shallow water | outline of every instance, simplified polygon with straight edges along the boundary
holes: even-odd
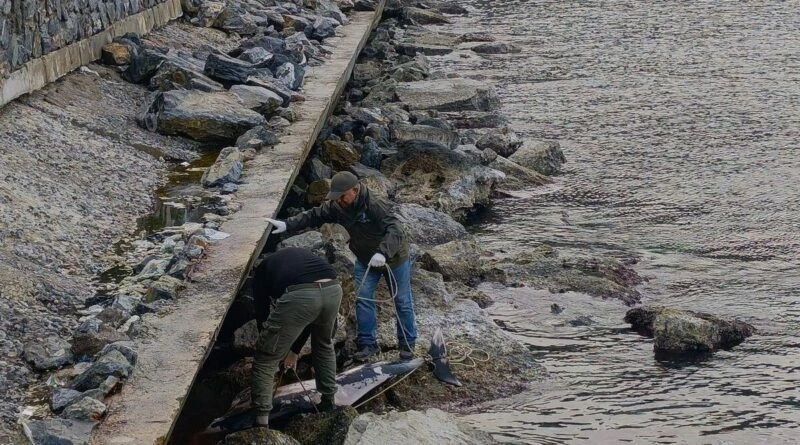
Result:
[[[650,280],[641,288],[645,302],[738,317],[755,324],[760,332],[740,346],[695,363],[658,361],[653,357],[652,342],[625,330],[623,305],[571,294],[554,295],[523,289],[488,289],[499,302],[489,310],[534,350],[557,378],[531,392],[492,404],[469,419],[503,441],[531,443],[685,443],[784,444],[800,442],[800,296],[799,248],[800,240],[800,124],[800,2],[702,2],[474,1],[460,2],[472,10],[470,17],[458,17],[440,30],[460,32],[484,31],[522,46],[523,53],[482,57],[466,52],[435,58],[434,67],[495,83],[512,127],[527,139],[559,140],[569,162],[553,185],[526,191],[517,198],[499,200],[477,232],[481,242],[489,250],[510,252],[543,242],[556,246],[565,254],[584,253],[639,256],[635,270]],[[565,321],[589,314],[595,324],[574,327]],[[551,301],[567,309],[559,317],[549,314]]]

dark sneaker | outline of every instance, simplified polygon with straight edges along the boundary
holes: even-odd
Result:
[[[335,405],[334,398],[329,396],[322,396],[320,403],[316,405],[316,410],[321,413],[324,412],[329,412],[333,411],[336,407]]]
[[[353,356],[354,359],[358,361],[365,361],[369,359],[375,355],[380,352],[380,348],[376,345],[372,345],[368,346],[364,346],[359,349]]]
[[[399,359],[402,361],[408,361],[413,359],[414,357],[414,352],[413,348],[409,349],[406,348],[401,346],[399,354]]]

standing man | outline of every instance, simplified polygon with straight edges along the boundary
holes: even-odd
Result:
[[[342,295],[342,290],[333,267],[325,260],[307,249],[290,247],[268,255],[254,271],[253,292],[260,332],[256,348],[251,389],[252,402],[256,415],[256,426],[268,427],[269,415],[272,409],[273,381],[280,361],[287,357],[287,365],[293,367],[300,349],[311,334],[312,364],[315,370],[316,387],[321,394],[320,411],[331,411],[334,407],[336,365],[335,354],[332,340]],[[271,306],[269,316],[265,317],[265,310]],[[262,322],[266,317],[266,323],[262,328]]]
[[[415,317],[410,283],[411,265],[408,255],[408,242],[401,224],[392,213],[389,202],[377,196],[373,196],[365,185],[360,183],[357,176],[345,171],[336,173],[331,180],[331,187],[325,203],[283,221],[267,219],[276,229],[272,233],[293,232],[309,227],[318,227],[324,223],[337,223],[345,227],[350,236],[349,247],[357,258],[353,273],[355,282],[359,290],[356,304],[357,336],[358,350],[354,356],[356,360],[365,361],[380,351],[377,342],[377,320],[374,293],[380,279],[383,275],[393,296],[397,317],[397,336],[401,359],[406,360],[413,358],[416,335]]]

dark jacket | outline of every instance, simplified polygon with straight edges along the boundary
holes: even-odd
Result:
[[[288,233],[310,227],[318,227],[325,223],[337,223],[345,227],[350,236],[349,246],[360,262],[366,265],[375,253],[381,253],[385,256],[390,267],[396,267],[408,258],[408,242],[402,223],[394,216],[389,202],[377,196],[371,196],[370,192],[366,186],[361,184],[359,194],[354,203],[348,209],[342,209],[336,202],[328,201],[317,207],[308,210],[286,220]]]

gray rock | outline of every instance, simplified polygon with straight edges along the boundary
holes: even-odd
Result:
[[[222,54],[218,53],[211,53],[206,60],[204,68],[204,72],[210,77],[221,82],[237,83],[241,84],[246,82],[249,77],[255,73],[258,68],[251,63]]]
[[[533,143],[525,143],[513,154],[509,156],[509,160],[545,175],[554,175],[560,173],[562,166],[566,161],[565,157],[558,142],[550,141],[540,141]]]
[[[233,85],[229,91],[237,96],[244,107],[266,116],[271,116],[280,108],[283,103],[283,99],[277,94],[272,91],[265,88],[249,85]]]
[[[262,148],[276,145],[280,142],[280,138],[274,133],[264,126],[258,126],[249,130],[237,139],[236,146],[242,151],[249,148],[262,149]]]
[[[23,430],[26,437],[31,444],[42,445],[88,445],[91,433],[96,422],[89,422],[67,419],[52,418],[52,419],[27,421],[23,423]]]
[[[440,145],[441,147],[451,149],[456,147],[460,139],[457,133],[454,131],[426,125],[416,125],[405,123],[399,123],[391,125],[391,136],[394,141],[399,142],[404,142],[421,141]]]
[[[444,244],[437,245],[427,250],[418,260],[422,267],[430,271],[440,273],[445,281],[460,281],[467,284],[477,284],[480,280],[481,272],[484,266],[481,256],[481,252],[474,240],[455,240]]]
[[[222,185],[220,189],[220,194],[225,195],[232,194],[237,192],[239,187],[237,184],[228,182]],[[218,225],[217,227],[208,227],[211,228],[218,229]]]
[[[274,55],[265,49],[261,47],[254,47],[245,50],[237,57],[242,60],[251,64],[265,66],[273,59]]]
[[[150,89],[165,91],[177,89],[194,89],[207,92],[217,92],[224,91],[223,85],[215,81],[204,74],[204,63],[200,60],[182,51],[170,50],[165,57],[165,59],[150,79]]]
[[[369,188],[370,192],[377,194],[384,198],[389,198],[393,196],[396,190],[395,184],[387,178],[378,170],[359,163],[349,167],[348,170],[359,178],[361,182]]]
[[[413,57],[418,55],[433,56],[439,56],[448,54],[454,51],[454,48],[448,46],[420,43],[412,41],[403,41],[396,46],[398,53]],[[415,80],[421,80],[420,78]]]
[[[501,156],[508,157],[516,152],[523,142],[512,129],[507,126],[499,129],[493,129],[476,141],[475,145],[480,149],[490,149]]]
[[[491,128],[495,128],[504,126],[508,124],[508,118],[497,112],[451,112],[442,114],[455,128],[460,129]]]
[[[72,388],[79,391],[84,391],[97,388],[105,381],[108,376],[113,376],[123,378],[130,376],[134,368],[119,351],[113,350],[102,356],[85,371],[77,377],[71,385]]]
[[[742,321],[721,318],[710,314],[659,307],[649,308],[640,307],[629,310],[625,316],[625,321],[631,324],[633,329],[643,335],[654,337],[654,352],[659,353],[683,354],[690,353],[708,353],[721,349],[727,349],[737,345],[756,332],[755,328],[751,325]]]
[[[118,341],[107,345],[100,351],[99,355],[102,356],[106,355],[112,351],[116,351],[122,354],[127,359],[130,364],[135,366],[138,358],[138,354],[135,347],[134,343],[130,341]]]
[[[323,235],[318,231],[309,231],[288,238],[280,242],[277,247],[279,249],[290,247],[301,247],[313,250],[316,250],[322,248],[324,244]]]
[[[150,258],[143,266],[139,273],[135,277],[136,281],[141,281],[151,279],[156,279],[166,273],[166,269],[171,261],[167,259]]]
[[[225,184],[231,182],[239,182],[243,169],[244,157],[237,147],[227,147],[221,150],[214,164],[205,171],[200,181],[204,187],[213,187]]]
[[[81,392],[73,389],[65,388],[55,388],[51,398],[51,409],[57,413],[83,396]]]
[[[480,54],[499,54],[520,53],[522,48],[517,45],[512,43],[500,42],[489,42],[471,46],[469,47],[473,51]]]
[[[72,352],[77,357],[89,357],[93,356],[100,351],[108,344],[120,341],[128,341],[129,339],[126,335],[117,331],[113,328],[103,324],[98,331],[88,331],[84,332],[80,331],[76,332],[73,337]]]
[[[333,173],[332,169],[317,157],[312,157],[307,165],[308,171],[308,176],[309,182],[312,182],[320,180],[330,179]]]
[[[278,95],[282,100],[281,107],[288,107],[293,96],[292,91],[285,86],[283,82],[273,78],[261,76],[259,77],[254,76],[247,79],[247,85],[259,86],[267,89]]]
[[[106,413],[106,405],[99,401],[91,397],[84,397],[68,406],[62,411],[62,418],[71,419],[86,421],[98,421]]]
[[[440,79],[440,80],[398,83],[394,91],[399,100],[408,105],[411,110],[467,111],[493,111],[499,109],[500,105],[498,96],[494,88],[480,81],[465,79]]]
[[[429,9],[423,9],[415,7],[405,7],[403,10],[403,16],[406,20],[410,20],[421,25],[444,24],[448,24],[452,22],[439,12]]]
[[[466,238],[468,234],[464,227],[447,214],[433,209],[416,204],[400,204],[395,209],[396,215],[401,222],[403,222],[411,241],[422,246],[433,246],[446,243],[455,240]]]
[[[316,0],[315,12],[319,15],[330,18],[335,19],[340,25],[344,25],[348,22],[345,14],[341,10],[339,6],[334,2],[330,0]]]
[[[511,190],[518,189],[533,185],[541,185],[549,183],[549,179],[538,172],[517,164],[501,156],[496,156],[495,159],[488,164],[490,168],[498,170],[506,174],[506,178],[504,182],[504,187]],[[485,149],[490,151],[492,149]]]
[[[246,323],[234,331],[234,335],[233,346],[236,351],[244,355],[252,355],[255,351],[256,344],[258,340],[259,332],[257,322],[256,320],[251,320]]]
[[[24,345],[24,359],[34,368],[39,371],[44,371],[59,368],[74,361],[70,343],[58,336],[53,335],[42,340],[30,341]]]
[[[134,54],[128,67],[120,74],[126,80],[133,83],[143,83],[148,81],[157,71],[167,58],[163,53],[150,49],[146,49],[138,54]]]
[[[322,153],[322,160],[336,171],[341,171],[346,169],[359,161],[360,155],[353,147],[350,143],[343,141],[327,140],[323,142]]]
[[[458,420],[455,416],[435,408],[430,408],[424,412],[416,411],[393,412],[380,416],[372,413],[362,414],[354,420],[348,432],[344,445],[362,445],[384,443],[428,443],[445,444],[480,445],[497,443],[488,433],[475,429],[467,424]]]
[[[139,122],[147,129],[169,135],[182,135],[198,141],[217,142],[233,141],[252,127],[263,124],[265,120],[263,116],[242,106],[237,96],[228,92],[210,93],[176,90],[156,94],[152,102],[139,118]]]
[[[317,40],[323,40],[330,37],[334,37],[336,34],[335,29],[340,23],[336,20],[331,18],[323,17],[319,17],[312,25],[312,32],[310,37]]]
[[[164,275],[150,285],[147,296],[147,301],[164,300],[168,300],[176,298],[179,290],[183,288],[183,281],[167,275]]]
[[[223,442],[219,442],[223,445],[300,445],[300,443],[291,437],[275,430],[264,428],[251,428],[246,430],[233,433],[226,436]]]

